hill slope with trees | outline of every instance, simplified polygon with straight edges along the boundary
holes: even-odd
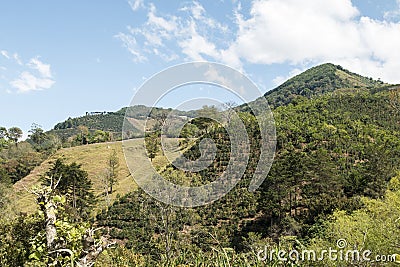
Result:
[[[84,116],[73,118],[69,118],[63,122],[57,123],[50,132],[59,136],[64,143],[68,141],[71,137],[78,136],[83,132],[81,130],[83,126],[88,133],[95,134],[97,130],[109,133],[110,137],[108,141],[112,141],[121,140],[122,138],[121,133],[124,122],[127,128],[130,126],[130,138],[143,137],[143,130],[145,123],[151,124],[161,116],[172,111],[172,109],[154,108],[139,105],[129,108],[129,113],[126,113],[127,108],[123,108],[115,112],[87,112]],[[174,110],[174,114],[177,116],[183,116],[192,117],[195,115],[195,111],[180,111]],[[150,119],[146,116],[150,113]]]
[[[400,153],[400,87],[363,77],[331,64],[325,64],[311,69],[291,79],[265,96],[273,107],[277,137],[277,148],[274,161],[269,173],[261,187],[254,193],[247,191],[250,181],[255,171],[260,153],[260,132],[255,116],[242,107],[238,113],[249,135],[251,155],[242,180],[224,197],[209,205],[185,209],[163,204],[156,201],[139,188],[115,199],[115,203],[99,204],[90,221],[90,226],[103,228],[102,236],[119,244],[115,249],[108,249],[96,260],[96,266],[274,266],[282,264],[289,266],[337,266],[337,262],[326,261],[316,262],[289,261],[281,263],[276,255],[264,263],[257,258],[258,251],[265,248],[291,250],[309,248],[319,251],[335,246],[338,239],[345,238],[350,248],[371,249],[374,254],[400,254],[396,238],[388,235],[384,229],[398,233]],[[199,148],[200,142],[203,138],[213,139],[217,147],[216,158],[206,169],[194,174],[180,170],[165,161],[159,146],[160,131],[152,129],[145,140],[155,147],[151,159],[163,176],[177,184],[196,186],[212,182],[224,172],[230,157],[230,139],[223,126],[210,120],[200,118],[191,121],[183,130],[181,143],[184,157],[194,160],[201,155]],[[104,161],[110,154],[99,156],[107,144],[92,144],[59,151],[60,155],[71,151],[74,160],[87,159],[82,165],[94,187],[99,181],[93,171],[98,168],[97,161]],[[0,224],[10,236],[20,237],[21,227],[30,231],[27,235],[34,237],[40,230],[40,221],[35,216],[26,220],[17,216],[11,224]],[[343,261],[339,266],[371,266],[368,262]],[[0,246],[0,255],[7,255],[6,259],[10,259],[7,246]],[[122,151],[117,149],[118,157],[122,158]],[[120,172],[126,172],[126,178],[131,179],[126,169]],[[25,177],[17,185],[28,181]],[[23,248],[25,243],[21,243],[16,247]],[[3,234],[0,239],[11,238]],[[71,203],[70,195],[65,205]],[[68,162],[70,168],[78,168]],[[48,171],[49,166],[40,172]]]
[[[290,248],[300,243],[309,244],[311,238],[317,237],[319,242],[333,243],[337,240],[327,240],[323,235],[324,231],[332,231],[332,224],[326,224],[336,212],[341,210],[345,213],[356,213],[364,208],[366,201],[384,198],[390,180],[400,172],[400,157],[400,88],[354,74],[331,64],[325,64],[298,76],[265,97],[277,105],[273,110],[278,141],[275,159],[270,172],[261,187],[255,194],[249,193],[247,189],[260,155],[259,132],[255,117],[247,112],[239,113],[245,123],[251,142],[251,156],[244,177],[228,195],[210,205],[191,209],[180,209],[158,204],[141,190],[129,194],[97,216],[98,223],[109,231],[114,238],[124,240],[125,245],[151,262],[168,262],[172,260],[176,264],[190,264],[197,260],[189,255],[183,260],[179,255],[191,250],[214,260],[213,248],[222,248],[221,255],[226,247],[233,251],[227,263],[243,264],[242,255],[255,265],[254,253],[255,245],[267,245],[273,248],[280,246]],[[206,169],[194,176],[178,170],[171,165],[162,174],[172,181],[186,185],[197,185],[212,182],[225,170],[229,156],[229,138],[223,128],[211,123],[202,126],[208,128],[200,137],[214,139],[218,148],[214,162]],[[198,142],[183,155],[193,160],[200,156]],[[288,92],[293,96],[282,102],[278,100]],[[169,224],[161,224],[167,216],[171,216]],[[375,246],[376,252],[388,253],[387,246],[381,251]],[[375,235],[370,238],[381,238],[379,242],[384,242],[385,237]],[[144,208],[133,203],[146,203]],[[392,253],[400,252],[393,248]],[[310,91],[302,90],[310,87]]]
[[[390,86],[379,80],[374,80],[349,71],[340,66],[329,63],[326,63],[312,68],[288,80],[281,85],[265,94],[266,99],[271,107],[276,107],[290,103],[295,98],[298,96],[303,96],[309,98],[322,95],[327,93],[336,91],[338,89],[366,90]]]

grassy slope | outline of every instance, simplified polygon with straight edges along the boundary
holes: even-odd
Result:
[[[76,162],[81,165],[84,170],[88,172],[90,178],[93,183],[94,194],[99,198],[98,207],[101,208],[105,203],[105,199],[102,194],[104,191],[101,176],[107,167],[107,159],[114,148],[117,151],[120,163],[118,175],[118,184],[114,186],[111,201],[115,200],[118,194],[122,196],[129,192],[136,190],[137,186],[128,169],[122,149],[122,142],[111,142],[107,143],[100,143],[61,149],[54,155],[37,167],[27,176],[14,185],[15,196],[17,199],[17,211],[26,212],[33,212],[36,208],[35,199],[33,194],[26,191],[39,183],[39,179],[51,166],[55,160],[62,157],[69,163]],[[160,168],[166,166],[169,162],[166,157],[159,155],[153,160],[153,165]],[[129,140],[127,146],[135,148],[143,145],[143,138]],[[141,175],[140,171],[142,167],[139,162],[132,158],[132,168],[138,170],[134,175]],[[178,152],[171,154],[173,160],[179,155]],[[170,142],[167,138],[167,144]]]
[[[122,150],[122,142],[115,142],[113,143],[104,143],[73,147],[59,150],[57,153],[37,167],[27,176],[15,184],[14,187],[15,192],[18,199],[18,208],[23,212],[30,212],[36,209],[34,196],[28,192],[27,192],[25,188],[30,188],[39,183],[39,177],[43,175],[50,167],[52,162],[54,162],[56,158],[64,157],[68,163],[75,162],[82,164],[82,168],[87,171],[92,182],[95,194],[100,200],[105,199],[100,196],[103,190],[100,176],[107,167],[107,159],[113,149],[116,149],[120,160],[120,164],[118,176],[118,183],[115,187],[110,199],[115,199],[117,194],[123,195],[128,192],[136,189],[136,185],[128,170]],[[141,145],[143,142],[143,138],[130,141],[135,145]]]

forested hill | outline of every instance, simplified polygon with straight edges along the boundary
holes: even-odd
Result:
[[[95,266],[316,266],[384,266],[352,261],[293,261],[282,262],[275,257],[268,262],[261,262],[256,252],[267,247],[275,250],[312,249],[319,252],[338,247],[338,239],[347,242],[347,249],[370,250],[376,255],[400,255],[398,243],[400,208],[400,86],[391,85],[357,75],[331,64],[325,64],[300,74],[266,95],[271,104],[275,122],[277,145],[273,164],[262,185],[254,193],[247,190],[255,172],[261,152],[260,133],[256,116],[242,109],[237,112],[248,133],[250,144],[250,156],[242,179],[227,195],[209,205],[185,209],[159,203],[139,188],[124,195],[130,177],[126,168],[114,164],[116,158],[124,159],[120,146],[113,152],[116,144],[100,144],[83,146],[78,142],[77,147],[60,150],[58,155],[65,155],[68,165],[53,165],[51,175],[65,179],[82,177],[93,182],[81,186],[82,192],[94,191],[99,198],[96,203],[85,202],[89,194],[79,194],[80,211],[74,205],[70,187],[64,189],[65,201],[60,200],[56,228],[61,237],[69,242],[60,242],[61,246],[79,255],[84,251],[82,237],[88,224],[95,229],[102,229],[101,235],[117,243],[115,249],[109,249],[98,258]],[[196,117],[181,130],[180,149],[186,159],[197,160],[201,157],[200,144],[205,138],[214,139],[216,148],[215,159],[207,168],[196,173],[180,170],[166,159],[161,149],[159,123],[149,130],[144,141],[155,168],[169,181],[185,186],[198,186],[213,182],[226,171],[231,155],[230,137],[223,126],[211,120]],[[19,215],[9,223],[0,222],[0,266],[44,266],[37,264],[51,260],[43,237],[45,221],[43,213]],[[124,117],[125,110],[113,114],[96,114],[74,119],[75,125],[58,125],[59,130],[73,129],[84,123],[89,128],[107,125],[104,119],[108,116]],[[20,143],[4,149],[1,153],[4,167],[3,176],[20,169],[15,156],[25,147]],[[30,153],[19,157],[23,163],[37,155]],[[133,175],[142,175],[138,161],[133,161],[138,165]],[[61,253],[59,258],[66,262],[71,259]],[[141,118],[131,114],[130,118],[138,122]],[[3,201],[1,204],[10,210],[12,206]],[[131,140],[141,147],[143,140]],[[115,203],[109,199],[109,194],[115,194]],[[182,163],[183,157],[177,157],[175,163]],[[16,185],[28,183],[26,177]],[[218,115],[217,109],[209,109],[214,115]],[[48,169],[42,164],[43,173]]]
[[[115,112],[87,112],[84,116],[73,118],[69,118],[63,122],[56,124],[51,132],[55,133],[63,140],[65,140],[72,136],[76,135],[79,131],[78,127],[87,127],[88,130],[93,132],[97,130],[106,131],[112,133],[115,139],[117,140],[121,138],[120,136],[127,108],[125,107]],[[137,128],[143,128],[145,122],[150,111],[152,118],[155,118],[162,113],[169,112],[173,109],[153,108],[142,105],[138,105],[130,108],[127,118],[131,123],[127,124],[132,126],[131,133],[133,137],[140,137],[141,131]],[[179,116],[184,116],[193,117],[196,111],[179,111],[175,110],[174,113]]]
[[[387,84],[379,80],[374,80],[349,71],[337,65],[327,63],[312,68],[290,79],[281,85],[265,94],[268,104],[273,108],[291,103],[293,100],[300,96],[309,98],[340,90],[350,90],[354,91],[367,90],[382,90],[390,88],[392,85]],[[69,118],[63,122],[56,124],[51,132],[55,133],[64,141],[70,137],[79,134],[78,126],[82,126],[86,127],[93,132],[97,130],[106,131],[114,134],[115,139],[120,139],[120,135],[126,111],[126,108],[123,108],[115,112],[88,112],[83,116],[75,118]],[[129,116],[130,125],[132,125],[132,137],[138,137],[140,132],[137,128],[142,127],[147,115],[152,108],[143,105],[139,105],[131,108]],[[182,116],[194,117],[197,111],[175,111],[177,115]],[[169,112],[173,109],[156,108],[151,111],[154,117],[164,112]]]
[[[260,137],[256,119],[250,112],[238,112],[248,132],[251,145],[251,155],[243,178],[229,194],[211,205],[190,209],[179,209],[171,207],[161,207],[140,189],[125,196],[97,216],[98,224],[106,228],[114,238],[126,241],[126,246],[144,256],[150,256],[155,263],[168,255],[174,255],[175,265],[192,263],[196,260],[185,254],[184,259],[178,257],[188,251],[199,251],[205,258],[200,262],[207,262],[208,258],[214,260],[213,247],[219,247],[232,250],[232,262],[242,267],[240,257],[254,255],[254,246],[291,247],[301,244],[317,244],[317,250],[326,247],[335,247],[337,239],[345,237],[351,248],[366,244],[364,248],[374,246],[376,253],[396,253],[392,246],[394,238],[388,244],[386,235],[373,233],[375,225],[366,223],[367,218],[375,216],[365,212],[367,204],[378,202],[393,194],[391,187],[400,197],[400,184],[398,180],[400,171],[400,88],[354,74],[330,63],[310,70],[292,79],[268,95],[280,107],[273,108],[277,135],[277,148],[271,169],[263,184],[254,194],[248,192],[248,185],[256,169],[260,152]],[[180,184],[196,186],[214,181],[226,170],[230,155],[230,139],[223,127],[203,121],[201,126],[207,128],[193,146],[184,153],[184,157],[194,160],[200,157],[199,143],[202,138],[213,138],[217,148],[215,161],[206,168],[195,175],[177,170],[172,164],[162,171],[164,177]],[[399,229],[391,214],[383,212],[387,208],[381,208],[382,213],[379,218],[388,229]],[[151,232],[166,214],[172,218],[170,228],[161,230],[155,234]],[[163,246],[161,235],[174,232],[168,240],[171,244],[168,254],[158,249]],[[339,266],[335,263],[322,263],[318,265],[291,265],[296,266]],[[292,92],[284,102],[278,101],[285,92]],[[393,210],[400,209],[400,202],[393,202]],[[339,233],[334,240],[329,236],[332,232]],[[357,229],[360,222],[369,226]],[[259,266],[256,258],[250,265]],[[146,210],[139,203],[145,203]],[[272,264],[264,266],[276,266],[280,264]],[[337,222],[331,218],[339,218]]]
[[[312,68],[288,80],[281,85],[265,94],[269,104],[273,108],[290,103],[294,99],[299,96],[310,98],[316,96],[321,95],[341,89],[366,90],[377,89],[391,86],[379,80],[375,80],[360,75],[347,70],[338,65],[327,63]]]

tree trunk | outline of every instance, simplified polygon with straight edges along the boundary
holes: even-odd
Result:
[[[94,237],[95,229],[88,229],[82,241],[83,241],[83,249],[81,254],[77,262],[79,267],[86,267],[93,266],[96,260],[102,252],[110,247],[116,243],[114,242],[110,243],[107,239],[102,237],[100,241],[101,242],[96,242],[95,238]]]
[[[55,227],[56,217],[56,208],[52,200],[50,200],[46,199],[45,201],[42,209],[45,215],[46,221],[45,220],[46,226],[45,226],[47,245],[48,251],[51,251],[55,249],[55,244],[54,242],[57,236],[56,225]]]

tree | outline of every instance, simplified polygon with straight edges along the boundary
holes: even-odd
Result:
[[[34,250],[31,244],[32,240],[43,230],[43,222],[38,213],[35,213],[30,215],[25,215],[21,214],[12,220],[4,220],[4,217],[0,218],[0,266],[36,266],[34,264],[28,265],[31,260],[29,256],[39,249],[37,246]],[[37,266],[42,266],[45,264],[41,263],[42,264]]]
[[[33,123],[30,130],[29,131],[30,134],[28,136],[32,141],[33,143],[39,147],[40,147],[43,142],[45,141],[46,137],[46,135],[40,125]]]
[[[197,112],[198,117],[192,120],[191,123],[195,125],[206,133],[208,133],[210,129],[215,128],[218,124],[217,120],[218,121],[221,115],[218,110],[215,106],[209,106],[205,105],[199,110]]]
[[[36,195],[37,202],[40,208],[41,212],[42,229],[36,233],[34,237],[29,240],[32,248],[29,257],[29,262],[35,266],[75,266],[73,265],[84,267],[93,266],[97,258],[102,252],[113,244],[103,237],[99,237],[95,235],[95,229],[89,228],[87,223],[71,223],[67,215],[64,211],[64,205],[66,202],[66,198],[57,194],[57,189],[62,179],[62,175],[57,179],[53,179],[53,177],[49,177],[49,186],[34,187],[30,192]]]
[[[154,109],[154,114],[151,114],[151,116],[156,121],[153,127],[153,130],[157,131],[161,130],[165,123],[167,118],[168,118],[168,112],[164,110],[160,110]]]
[[[392,260],[398,260],[399,243],[398,238],[400,234],[400,229],[398,225],[398,221],[400,217],[400,174],[393,177],[389,183],[384,197],[376,199],[362,198],[362,208],[356,210],[351,213],[344,211],[337,211],[327,220],[323,224],[324,226],[321,232],[309,242],[314,246],[310,248],[315,250],[319,253],[322,249],[336,245],[338,240],[346,240],[346,249],[362,251],[368,249],[375,255],[394,255]],[[321,262],[321,266],[338,266],[337,262],[331,262]],[[354,263],[349,261],[346,265],[339,266],[355,266]],[[366,264],[358,266],[370,266]]]
[[[234,109],[238,106],[236,102],[232,101],[228,101],[223,104],[223,108],[226,108],[226,110],[225,110],[221,113],[224,118],[225,119],[227,124],[229,125],[235,113],[235,111]]]
[[[8,133],[6,128],[4,127],[0,127],[0,139],[7,139],[8,137]]]
[[[79,140],[83,146],[83,144],[88,144],[88,139],[87,141],[89,133],[88,127],[81,125],[77,127],[79,131],[80,135],[81,136],[77,136],[81,139]]]
[[[145,138],[145,144],[148,156],[152,162],[153,158],[154,159],[157,154],[157,153],[159,150],[159,136],[157,132],[155,132],[148,134]]]
[[[0,167],[0,211],[2,212],[6,207],[8,203],[8,194],[11,186],[11,180],[7,173],[4,169]]]
[[[108,161],[108,183],[110,190],[110,194],[114,193],[113,192],[113,186],[117,184],[118,173],[119,163],[119,159],[117,153],[115,149],[114,148],[112,152],[109,156]]]
[[[55,177],[51,179],[57,179],[61,177],[58,186],[56,190],[58,194],[66,196],[66,205],[71,214],[77,219],[83,219],[89,216],[91,206],[95,203],[95,197],[92,191],[92,182],[89,180],[87,172],[81,169],[81,165],[74,162],[70,164],[66,164],[62,159],[57,159],[50,170],[46,174],[47,177]],[[41,180],[48,186],[53,180],[46,179]]]
[[[8,138],[17,145],[18,140],[22,137],[23,133],[21,129],[17,127],[12,127],[8,129]]]
[[[41,150],[47,154],[49,155],[56,152],[58,149],[62,147],[62,142],[59,136],[55,134],[51,133],[45,135],[45,139],[42,143],[40,147],[40,151]]]
[[[6,128],[4,127],[0,127],[0,151],[4,148],[6,148],[8,143],[8,133]]]
[[[109,132],[100,130],[96,130],[94,133],[89,136],[90,143],[95,143],[106,142],[111,140],[111,137]]]
[[[13,184],[30,173],[31,170],[39,164],[40,164],[43,158],[41,154],[33,150],[31,145],[27,142],[20,142],[18,146],[11,146],[7,148],[1,156],[2,160],[0,160],[0,166],[5,169]]]

